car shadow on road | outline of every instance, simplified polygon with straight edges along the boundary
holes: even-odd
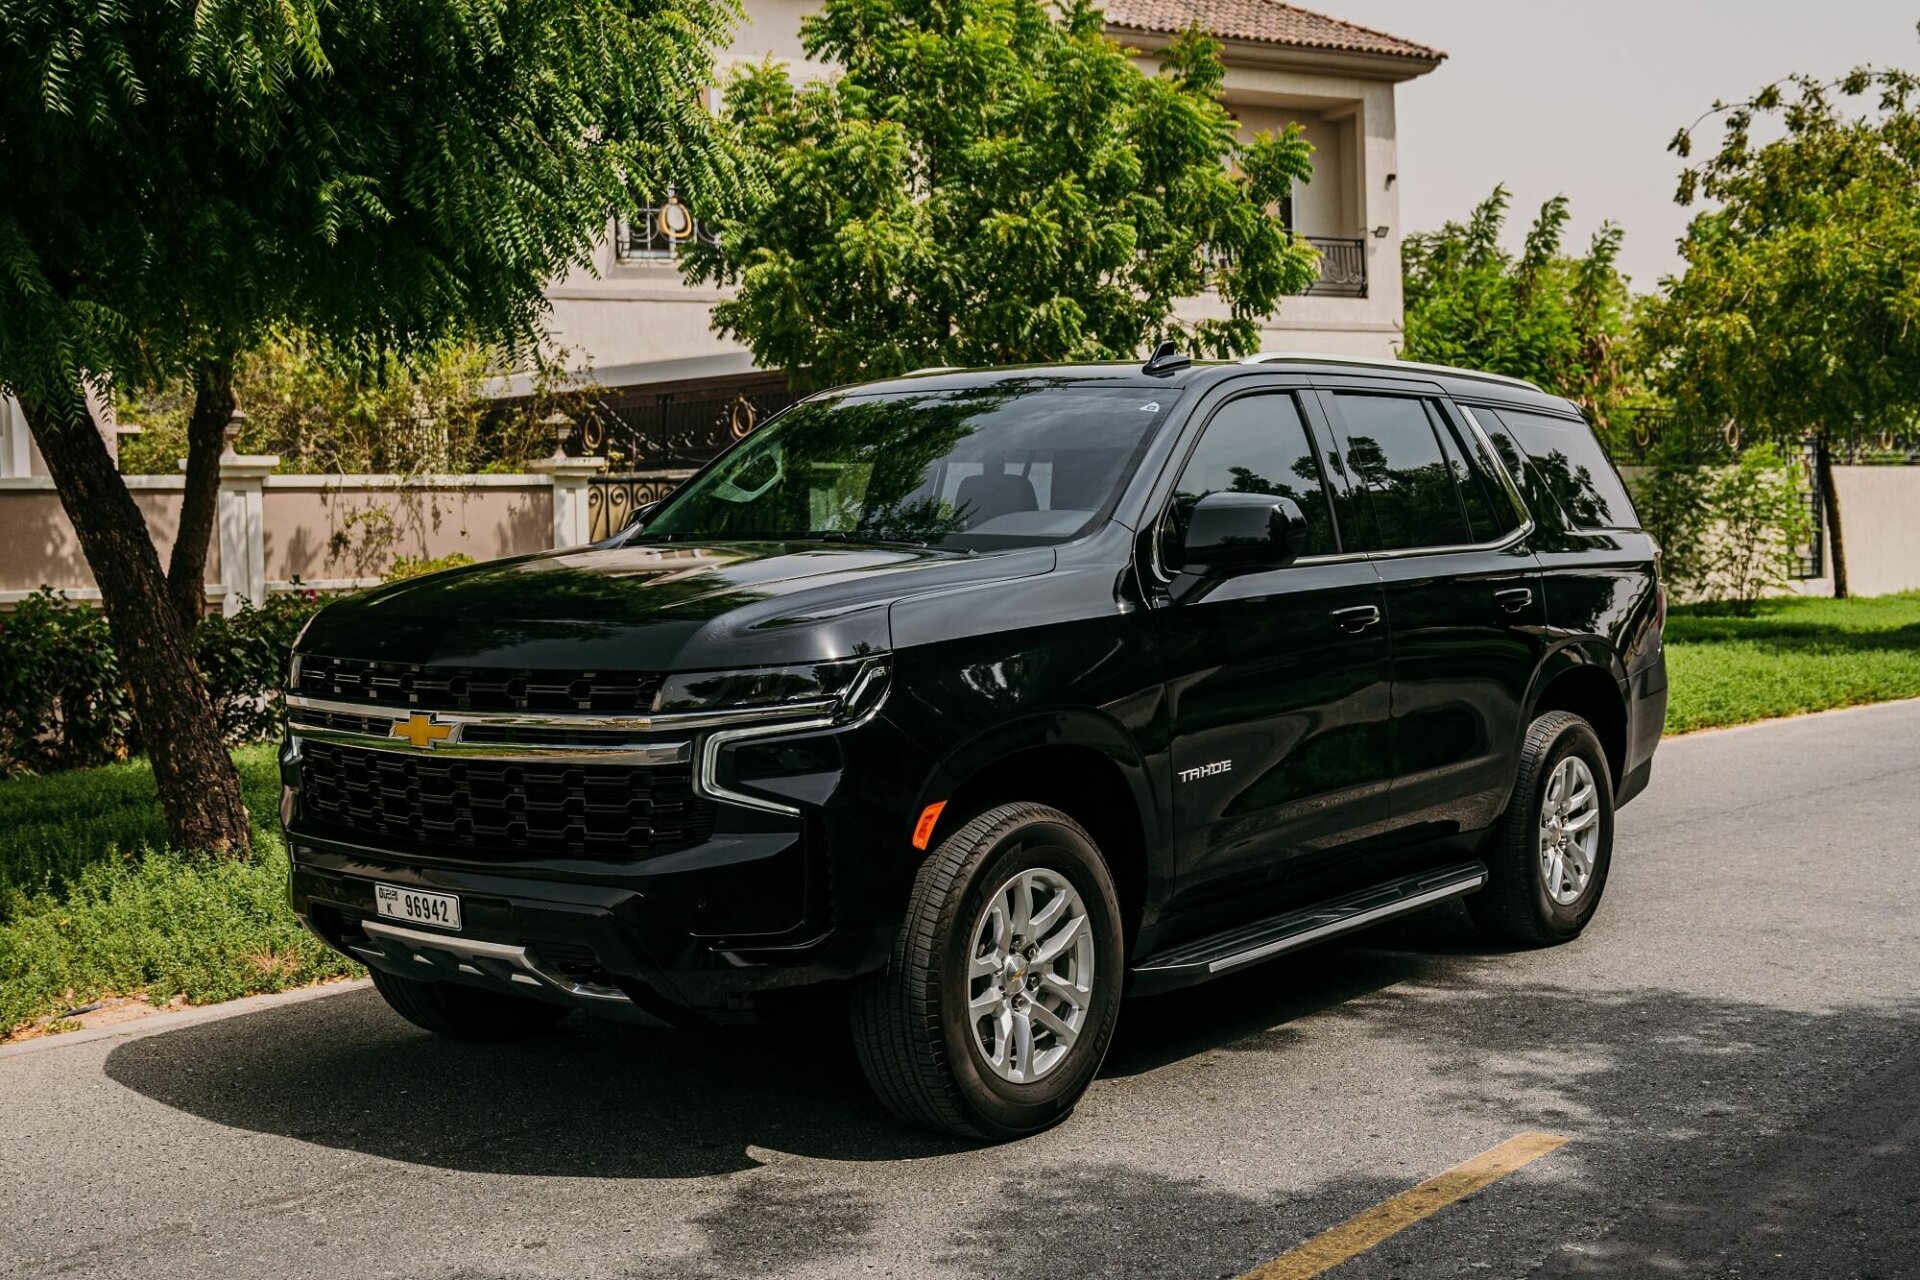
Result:
[[[768,1025],[659,1032],[575,1015],[552,1034],[508,1045],[460,1045],[422,1033],[389,1012],[369,990],[130,1040],[107,1056],[108,1077],[163,1104],[226,1125],[424,1165],[480,1172],[608,1178],[695,1177],[753,1168],[755,1146],[834,1160],[878,1161],[922,1158],[967,1149],[970,1145],[920,1132],[888,1116],[866,1087],[838,1001],[824,1000],[800,1016]],[[1252,1034],[1284,1035],[1289,1022],[1411,978],[1431,977],[1437,960],[1409,951],[1339,948],[1266,968],[1261,999],[1246,1000],[1241,978],[1190,995],[1176,1020],[1164,1000],[1131,1000],[1103,1077],[1134,1075]]]

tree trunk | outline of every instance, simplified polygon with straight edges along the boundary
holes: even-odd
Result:
[[[23,402],[22,408],[101,593],[115,653],[129,685],[134,712],[150,759],[173,844],[183,849],[245,854],[251,831],[236,770],[222,742],[212,703],[169,595],[156,552],[142,514],[115,467],[77,389],[66,406]]]
[[[1815,459],[1816,483],[1827,524],[1835,599],[1843,599],[1849,596],[1840,503],[1834,477],[1832,458],[1828,439],[1824,431],[1815,435]]]
[[[207,362],[195,370],[196,396],[189,421],[185,493],[167,575],[168,590],[184,631],[190,636],[204,613],[206,564],[217,513],[221,455],[224,449],[224,432],[236,406],[232,386],[232,360],[223,358]]]

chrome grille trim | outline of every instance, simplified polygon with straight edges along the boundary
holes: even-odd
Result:
[[[531,759],[619,765],[650,766],[686,763],[692,759],[691,741],[656,743],[567,744],[513,741],[466,743],[450,739],[423,748],[390,736],[291,723],[289,728],[292,738],[336,743],[372,750],[419,756]]]
[[[484,724],[506,727],[644,732],[689,729],[814,716],[829,712],[836,702],[832,698],[786,704],[733,708],[720,711],[631,715],[596,713],[563,713],[537,714],[432,710],[405,706],[386,707],[290,694],[285,698],[289,710],[311,710],[353,715],[379,714],[390,720],[403,719],[415,711],[431,715],[441,724]]]

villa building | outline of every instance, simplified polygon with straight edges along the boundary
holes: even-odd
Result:
[[[1321,250],[1321,276],[1304,296],[1290,297],[1264,324],[1260,346],[1392,358],[1401,339],[1402,307],[1395,86],[1433,70],[1446,55],[1435,49],[1273,0],[1108,0],[1109,30],[1149,66],[1176,34],[1197,23],[1223,41],[1225,99],[1246,136],[1298,122],[1314,148],[1314,177],[1295,191],[1289,213],[1293,226]],[[575,271],[550,288],[553,340],[605,390],[604,407],[672,454],[709,451],[695,437],[710,429],[716,401],[738,401],[733,431],[785,398],[784,378],[757,370],[743,346],[712,331],[710,313],[721,292],[683,283],[674,258],[687,233],[701,234],[685,205],[672,204],[616,222],[592,272]],[[799,38],[800,21],[819,0],[746,0],[744,19],[720,66],[784,59],[802,76],[830,74],[832,68],[806,60]],[[1204,315],[1204,297],[1182,310]]]

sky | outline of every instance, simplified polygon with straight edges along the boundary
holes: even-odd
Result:
[[[1449,56],[1436,71],[1398,87],[1399,187],[1403,230],[1423,230],[1462,218],[1502,180],[1514,195],[1507,233],[1516,245],[1540,203],[1559,192],[1571,198],[1570,247],[1582,247],[1603,218],[1624,226],[1622,265],[1637,290],[1650,290],[1680,266],[1674,247],[1688,214],[1672,201],[1680,161],[1665,149],[1676,129],[1692,122],[1717,99],[1742,100],[1769,82],[1796,71],[1832,77],[1861,62],[1920,69],[1920,1],[1872,0],[1297,0],[1302,6],[1445,50]]]

